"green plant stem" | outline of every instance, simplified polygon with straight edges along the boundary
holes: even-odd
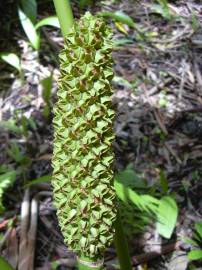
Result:
[[[58,17],[61,29],[64,38],[68,34],[69,30],[70,29],[72,25],[74,20],[72,11],[71,7],[70,2],[69,0],[53,0],[55,5],[56,13]]]
[[[87,258],[80,258],[82,259],[78,259],[78,269],[81,270],[104,270],[104,266],[101,264],[97,265],[99,266],[94,265],[94,264],[96,260],[91,260]],[[87,262],[88,264],[88,265],[86,264]],[[81,263],[84,262],[86,263]]]
[[[124,235],[123,226],[120,218],[120,214],[118,212],[117,217],[115,224],[115,236],[114,240],[117,254],[119,260],[120,268],[122,270],[132,270],[131,259],[130,261],[129,251],[126,239]]]

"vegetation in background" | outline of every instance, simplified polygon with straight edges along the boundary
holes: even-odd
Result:
[[[196,215],[196,209],[199,205],[198,195],[200,188],[200,122],[200,110],[198,93],[200,93],[200,65],[197,58],[201,47],[199,35],[194,35],[199,31],[201,26],[196,7],[189,13],[182,3],[176,4],[172,1],[159,1],[144,2],[140,10],[137,2],[137,11],[117,5],[122,1],[111,1],[107,7],[103,1],[101,9],[98,4],[98,15],[110,21],[114,31],[115,49],[114,47],[116,75],[113,80],[114,87],[119,94],[114,98],[118,105],[118,114],[121,106],[128,115],[118,124],[117,133],[117,140],[120,148],[125,150],[116,156],[125,159],[122,165],[127,164],[133,154],[139,157],[133,161],[133,165],[121,170],[115,177],[115,187],[119,201],[120,213],[129,242],[140,233],[144,234],[151,228],[156,233],[164,238],[174,240],[182,226],[181,215],[185,211],[186,221]],[[37,114],[33,109],[34,103],[30,98],[30,105],[21,106],[16,103],[17,98],[14,94],[14,110],[2,117],[0,123],[1,134],[7,134],[3,137],[0,173],[0,203],[2,234],[8,229],[2,225],[7,214],[12,214],[11,208],[15,208],[15,214],[19,214],[20,202],[16,202],[22,197],[25,188],[30,188],[31,192],[36,192],[38,187],[50,182],[50,169],[43,169],[50,161],[50,134],[46,130],[51,130],[50,125],[52,118],[52,105],[55,101],[55,89],[54,82],[57,77],[49,60],[44,65],[49,65],[50,72],[43,75],[37,83],[41,90],[41,95],[35,95],[36,84],[33,76],[27,80],[30,67],[26,66],[26,55],[13,47],[18,46],[16,41],[15,46],[7,47],[0,53],[1,65],[4,61],[7,70],[17,72],[8,76],[9,83],[19,77],[23,83],[20,94],[29,100],[25,87],[29,87],[29,94],[40,101],[37,106]],[[15,39],[24,36],[24,40],[29,43],[29,48],[43,55],[48,54],[40,44],[48,42],[43,34],[42,27],[50,26],[57,31],[59,24],[58,18],[53,14],[49,15],[49,9],[41,16],[38,8],[46,2],[32,0],[26,1],[21,0],[18,9],[18,17],[14,24],[19,25]],[[185,247],[185,252],[190,260],[190,269],[201,265],[202,249],[201,221],[195,223],[193,237],[188,240],[191,251]],[[90,8],[94,1],[83,1],[75,1],[75,10],[85,10]],[[61,46],[61,38],[54,34],[51,43]],[[17,185],[20,191],[16,201],[11,198]],[[6,269],[13,269],[0,257],[0,264]],[[7,93],[3,93],[3,103],[7,96],[12,99],[13,89]],[[162,76],[158,76],[158,69],[163,73],[165,68],[169,71]],[[140,115],[138,103],[140,103],[145,116]],[[137,173],[137,169],[147,171],[148,175]],[[51,57],[56,55],[56,50],[49,51]],[[187,109],[191,108],[195,112],[188,113],[183,106]],[[202,217],[197,209],[197,220]],[[157,162],[150,167],[145,163]],[[185,61],[185,65],[180,62],[181,56]],[[180,12],[180,8],[185,9],[187,13]],[[142,160],[142,166],[138,164],[138,159]],[[191,58],[192,52],[196,54],[195,58]],[[190,105],[192,99],[195,111]],[[62,265],[58,258],[57,265]],[[149,268],[146,262],[144,269]],[[147,112],[150,105],[152,111]],[[1,75],[3,82],[5,74]],[[26,113],[30,107],[31,113]],[[179,224],[176,223],[179,214]],[[141,125],[137,122],[139,117]],[[52,1],[47,1],[47,6]],[[141,101],[137,98],[141,95]],[[146,154],[150,151],[151,156]],[[167,121],[167,111],[169,116]],[[193,223],[190,219],[189,224]]]

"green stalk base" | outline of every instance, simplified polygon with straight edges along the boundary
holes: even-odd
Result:
[[[61,29],[64,38],[65,37],[66,37],[70,29],[73,24],[74,20],[72,11],[71,7],[70,2],[69,0],[53,0],[55,7],[57,16],[58,16],[59,21]]]
[[[101,261],[91,260],[89,258],[85,258],[81,257],[83,258],[78,258],[78,269],[81,270],[104,270],[104,267],[102,262]]]
[[[117,215],[117,219],[115,223],[115,236],[114,240],[117,254],[121,270],[132,270],[131,260],[130,257],[127,242],[124,234],[123,227],[120,216],[119,212]]]

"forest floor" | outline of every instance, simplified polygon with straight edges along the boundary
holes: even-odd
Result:
[[[113,101],[116,107],[116,119],[115,126],[116,140],[114,146],[116,156],[115,171],[123,171],[128,165],[132,167],[137,177],[144,180],[149,188],[166,189],[165,193],[175,196],[179,211],[176,229],[171,239],[162,239],[151,225],[146,226],[144,231],[130,236],[130,248],[135,269],[141,270],[169,270],[202,269],[201,263],[190,265],[187,254],[191,246],[182,240],[192,236],[195,222],[202,220],[202,56],[202,4],[198,1],[171,1],[163,6],[148,0],[140,1],[125,0],[123,1],[100,1],[88,8],[93,13],[100,11],[122,11],[131,17],[135,23],[133,27],[108,19],[113,29],[113,37],[115,44],[113,55],[115,76],[113,82],[114,92]],[[0,50],[4,52],[14,52],[20,56],[24,78],[23,82],[18,73],[4,62],[0,63],[1,78],[0,91],[0,208],[3,212],[0,216],[0,252],[15,269],[29,269],[25,267],[30,264],[30,269],[42,270],[57,269],[75,269],[75,256],[65,246],[57,222],[55,209],[52,204],[52,196],[50,184],[53,128],[51,124],[52,118],[52,106],[56,100],[57,80],[59,75],[57,54],[62,47],[63,41],[59,30],[51,27],[43,27],[41,33],[41,46],[38,52],[31,48],[18,20],[16,1],[10,0],[5,3],[8,13],[4,16],[5,7],[0,7],[1,25],[2,23]],[[38,18],[42,18],[55,14],[51,1],[38,1]],[[114,246],[106,252],[106,261],[107,269],[115,269],[116,265]],[[6,177],[15,183],[5,191],[3,181]],[[79,18],[87,8],[80,11],[73,2],[74,14]]]

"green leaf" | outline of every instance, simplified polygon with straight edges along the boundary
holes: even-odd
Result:
[[[165,193],[165,195],[168,191],[168,183],[167,179],[163,170],[160,170],[160,183],[163,193]]]
[[[132,44],[135,42],[131,39],[127,38],[120,38],[122,39],[117,39],[113,40],[114,45],[117,46],[122,46],[126,44]]]
[[[18,144],[14,141],[11,141],[10,144],[10,148],[6,150],[9,155],[15,162],[20,164],[21,165],[25,166],[29,165],[31,161],[29,157],[24,154],[26,153],[22,153],[20,148]]]
[[[11,132],[18,134],[22,134],[23,132],[22,127],[17,126],[16,122],[12,119],[10,119],[6,121],[1,121],[0,123],[0,127],[4,128]]]
[[[43,98],[45,103],[46,103],[44,108],[43,111],[43,115],[48,119],[50,115],[51,111],[51,106],[50,108],[51,102],[51,98],[52,82],[52,73],[51,75],[47,77],[42,80],[41,79],[41,83],[43,88],[42,95]]]
[[[31,44],[34,49],[38,50],[40,46],[40,37],[35,28],[35,27],[32,22],[27,16],[21,9],[18,9],[18,12],[21,24]]]
[[[11,158],[14,158],[12,159],[16,161],[14,162],[20,163],[22,163],[20,162],[24,159],[24,155],[21,152],[19,146],[15,141],[11,141],[10,146],[9,150],[8,148],[7,151],[7,152]]]
[[[36,184],[47,182],[51,181],[52,176],[50,175],[45,175],[40,177],[39,177],[33,180],[29,181],[29,183],[25,185],[25,187],[29,187]]]
[[[120,182],[125,186],[129,186],[132,187],[136,189],[146,188],[145,182],[131,167],[131,165],[129,165],[125,170],[120,172],[117,174],[116,175],[116,180]]]
[[[79,4],[78,2],[80,8],[82,8],[92,3],[92,0],[78,0]]]
[[[202,260],[202,250],[193,250],[188,253],[188,258],[191,260]]]
[[[36,0],[21,0],[22,9],[27,16],[32,22],[34,24],[35,24],[37,15],[37,4]]]
[[[99,15],[105,17],[110,17],[115,20],[132,27],[136,26],[135,25],[135,24],[132,18],[123,12],[121,11],[117,11],[115,12],[100,12]]]
[[[0,53],[0,55],[1,59],[8,63],[10,65],[17,69],[20,73],[21,71],[21,65],[19,57],[15,54],[13,53],[9,53],[4,52]]]
[[[198,20],[197,16],[193,10],[192,13],[192,27],[194,31],[197,31],[200,26],[199,20]]]
[[[0,213],[4,211],[5,208],[4,208],[2,200],[3,199],[3,195],[6,189],[11,186],[14,182],[16,178],[16,171],[12,170],[13,171],[7,172],[5,173],[0,175]]]
[[[195,229],[199,236],[200,236],[202,242],[202,222],[196,222],[195,225]]]
[[[171,236],[176,225],[177,218],[178,214],[178,209],[177,205],[175,201],[172,197],[168,196],[164,196],[160,201],[157,213],[157,229],[160,235],[164,237],[169,239]]]
[[[4,258],[0,256],[0,269],[5,270],[14,270],[14,269]]]
[[[168,19],[172,19],[171,18],[170,10],[168,4],[166,0],[156,0],[160,3],[159,4],[155,4],[151,5],[151,10],[159,14],[164,18],[170,20]]]
[[[194,240],[190,238],[183,238],[183,241],[188,244],[191,244],[193,246],[198,247],[198,243]]]
[[[60,28],[60,26],[59,21],[57,16],[51,16],[46,18],[45,18],[41,20],[35,25],[35,29],[37,29],[43,26],[51,26],[55,27]]]
[[[114,183],[114,185],[118,198],[127,204],[130,202],[132,202],[136,207],[142,211],[151,212],[151,211],[156,212],[157,210],[158,200],[155,198],[149,195],[140,195],[138,194],[130,188],[124,182],[120,182],[117,178],[115,178]]]
[[[132,88],[133,87],[131,83],[127,80],[122,77],[118,76],[114,76],[113,81],[114,83],[125,86],[129,88]]]
[[[45,102],[48,103],[50,102],[51,95],[52,85],[53,81],[52,83],[52,73],[51,75],[41,80],[42,88],[43,86],[42,96]]]
[[[167,0],[157,0],[162,7],[167,17],[170,17],[170,11],[169,7],[168,2]]]

